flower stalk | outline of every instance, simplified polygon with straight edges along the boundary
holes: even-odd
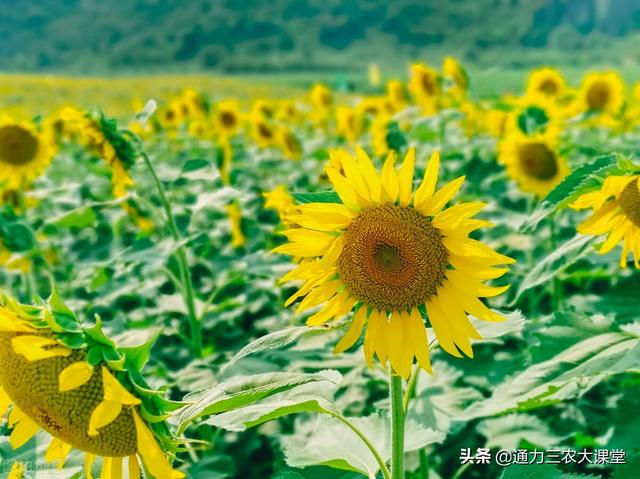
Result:
[[[390,382],[391,416],[391,445],[392,443],[391,476],[392,479],[404,479],[404,445],[405,423],[406,416],[404,408],[402,378],[395,373],[391,373]]]

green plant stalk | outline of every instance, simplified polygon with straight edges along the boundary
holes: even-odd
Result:
[[[404,479],[404,448],[405,416],[403,396],[402,378],[396,374],[392,372],[390,379],[391,418],[391,438],[392,452],[391,467],[392,465],[391,476],[392,479]]]
[[[180,242],[182,238],[176,224],[172,209],[159,178],[147,154],[143,152],[142,154],[145,164],[151,175],[167,217],[167,222],[173,238],[178,245],[176,251],[176,256],[179,265],[183,296],[188,313],[191,341],[192,354],[196,357],[202,357],[202,338],[201,323],[198,318],[195,303],[195,298],[193,286],[185,248]]]
[[[329,410],[325,410],[325,413],[337,419],[355,433],[362,441],[370,451],[374,457],[383,475],[384,479],[391,479],[391,476],[388,467],[375,447],[362,431],[361,431],[345,417],[338,413],[333,412]]]
[[[553,311],[557,311],[560,309],[562,297],[561,286],[556,274],[553,276],[552,283],[552,303]],[[556,250],[558,245],[557,236],[557,232],[556,227],[553,216],[549,216],[549,233],[550,253]]]

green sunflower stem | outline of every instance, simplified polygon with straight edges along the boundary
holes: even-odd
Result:
[[[560,310],[562,297],[561,286],[557,275],[552,278],[552,306],[554,312]],[[549,217],[549,233],[550,253],[556,250],[558,246],[558,242],[557,231],[554,217]]]
[[[402,378],[396,374],[392,372],[390,380],[391,418],[391,440],[392,450],[391,467],[392,465],[391,476],[392,479],[404,479],[404,449],[405,419],[406,417],[404,407]]]
[[[191,341],[192,354],[196,357],[202,357],[202,338],[201,323],[197,315],[194,290],[185,247],[181,243],[182,237],[177,227],[170,202],[168,200],[161,182],[148,155],[144,152],[141,153],[145,164],[151,175],[167,217],[167,222],[173,238],[178,245],[176,251],[176,258],[178,262],[184,300],[188,313]]]

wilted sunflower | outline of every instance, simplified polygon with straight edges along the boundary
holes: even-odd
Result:
[[[480,202],[463,203],[444,209],[463,184],[464,177],[457,178],[436,191],[440,160],[436,152],[427,166],[423,180],[414,192],[413,184],[415,149],[409,150],[399,171],[394,167],[395,155],[389,155],[379,175],[365,151],[358,149],[355,158],[343,150],[332,151],[334,161],[326,167],[326,172],[342,203],[309,203],[298,206],[298,215],[289,218],[300,227],[283,231],[290,242],[273,250],[304,259],[298,267],[283,277],[282,281],[302,281],[300,289],[288,299],[287,306],[302,297],[298,312],[321,305],[320,310],[308,318],[307,324],[313,326],[340,320],[350,311],[355,310],[349,329],[334,350],[340,353],[355,344],[365,326],[364,351],[366,360],[371,366],[375,354],[384,365],[388,360],[394,370],[405,378],[409,376],[414,357],[423,369],[430,371],[429,346],[424,317],[428,319],[442,348],[454,356],[461,357],[460,351],[472,357],[470,338],[481,338],[467,317],[467,313],[488,321],[501,321],[501,317],[486,307],[478,298],[498,295],[508,288],[487,286],[484,281],[502,276],[508,269],[495,266],[514,262],[484,244],[467,236],[474,230],[492,225],[487,221],[471,218],[486,205]],[[342,175],[334,164],[342,164]]]
[[[555,144],[555,140],[552,136],[543,134],[536,134],[529,136],[517,130],[512,132],[501,142],[499,152],[499,161],[506,166],[508,175],[517,182],[522,191],[533,193],[539,197],[543,197],[557,185],[569,172],[569,168],[565,158],[560,155]]]
[[[576,210],[589,208],[594,210],[592,216],[578,226],[578,232],[587,235],[609,235],[599,251],[602,255],[611,251],[620,242],[622,246],[622,252],[620,258],[620,266],[626,269],[629,253],[633,253],[635,267],[640,269],[640,186],[639,175],[631,176],[611,176],[605,179],[601,189],[587,193],[578,198],[571,206]]]
[[[624,102],[624,83],[620,76],[614,72],[604,72],[600,73],[592,73],[586,76],[582,83],[580,91],[580,98],[583,110],[590,112],[615,114],[619,112]]]
[[[15,122],[8,117],[2,116],[0,120],[0,190],[9,189],[21,190],[41,174],[49,164],[54,154],[54,148],[52,139],[49,135],[39,133],[33,125],[25,122],[21,123]]]
[[[57,462],[60,468],[73,448],[85,452],[85,476],[92,478],[92,466],[97,456],[102,458],[102,478],[121,479],[124,461],[130,478],[139,478],[141,463],[149,476],[158,479],[179,478],[185,476],[172,468],[164,449],[177,450],[178,444],[171,434],[165,421],[148,423],[147,417],[161,418],[171,403],[162,399],[157,391],[151,391],[141,378],[138,368],[141,350],[131,354],[119,349],[103,333],[99,322],[91,328],[81,328],[71,311],[54,296],[49,303],[38,306],[21,305],[11,298],[3,298],[0,312],[0,415],[9,409],[7,425],[12,429],[9,441],[13,448],[20,448],[41,429],[52,435],[53,439],[45,455],[46,462]]]
[[[409,89],[413,95],[417,104],[421,106],[426,114],[431,114],[436,112],[438,108],[438,103],[440,92],[440,80],[436,71],[421,64],[415,64],[411,66]]]
[[[566,83],[561,73],[553,68],[545,67],[532,71],[529,77],[527,85],[527,96],[536,96],[540,95],[549,98],[556,99],[562,95],[566,88]]]

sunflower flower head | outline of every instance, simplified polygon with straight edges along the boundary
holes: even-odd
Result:
[[[438,110],[438,106],[441,88],[440,79],[437,72],[433,69],[422,64],[415,64],[411,66],[410,73],[409,89],[413,96],[417,104],[421,106],[425,114],[433,114]]]
[[[17,122],[6,116],[0,116],[0,190],[10,189],[23,190],[47,168],[51,161],[55,152],[53,139],[49,134],[39,132],[34,125],[28,122]]]
[[[140,477],[141,465],[150,477],[171,479],[184,476],[170,465],[169,456],[180,449],[179,441],[173,437],[163,416],[180,405],[164,400],[158,391],[151,391],[138,370],[146,361],[140,354],[144,348],[119,349],[104,333],[99,320],[92,326],[85,327],[79,323],[74,313],[66,307],[54,291],[49,301],[33,306],[23,305],[5,295],[0,301],[0,410],[8,412],[8,427],[12,430],[9,441],[13,448],[20,448],[41,429],[53,436],[44,458],[47,462],[55,462],[61,469],[72,448],[85,452],[85,477],[92,478],[94,460],[101,458],[102,477],[113,478],[122,477],[123,468],[129,471],[129,478]],[[151,424],[147,418],[155,418]]]
[[[472,218],[486,205],[479,202],[458,204],[445,209],[464,183],[464,177],[458,178],[436,190],[440,167],[439,155],[435,152],[427,165],[423,179],[416,189],[413,184],[416,157],[414,149],[410,149],[399,169],[395,166],[395,155],[390,153],[379,173],[365,152],[358,148],[355,157],[343,150],[333,151],[331,155],[338,158],[327,166],[326,172],[337,194],[336,203],[309,203],[298,206],[298,213],[289,219],[299,227],[283,231],[289,242],[273,250],[303,259],[297,267],[283,277],[282,281],[298,281],[301,288],[287,300],[288,305],[299,299],[298,312],[320,307],[306,322],[312,326],[338,322],[353,311],[348,330],[334,350],[340,353],[356,343],[364,329],[364,355],[370,366],[375,355],[383,365],[389,363],[394,371],[407,378],[414,360],[424,369],[430,372],[429,341],[425,322],[427,318],[442,349],[455,356],[472,355],[470,339],[480,339],[467,314],[489,321],[501,321],[501,316],[489,309],[479,298],[495,296],[505,291],[509,286],[496,287],[485,284],[486,280],[501,277],[508,269],[500,266],[514,261],[467,235],[479,228],[490,226],[489,222]]]
[[[624,83],[621,77],[615,72],[601,72],[588,74],[583,81],[580,90],[580,99],[583,111],[598,115],[607,114],[613,115],[618,114],[624,103]]]
[[[554,68],[544,67],[532,71],[528,79],[526,91],[528,96],[542,96],[553,100],[560,98],[564,93],[566,89],[566,83],[564,78],[560,72]]]
[[[216,105],[214,121],[217,129],[220,135],[229,138],[236,134],[240,125],[240,116],[238,103],[234,100],[226,100],[220,102]]]
[[[594,211],[590,217],[578,226],[578,233],[597,236],[607,235],[607,240],[600,246],[599,253],[605,254],[613,250],[620,243],[622,247],[620,259],[620,267],[626,268],[629,254],[632,254],[635,267],[640,269],[640,175],[620,176],[614,175],[606,178],[599,189],[583,194],[571,205],[575,210],[590,209]]]
[[[569,169],[566,159],[560,155],[553,135],[541,133],[528,135],[516,128],[508,134],[502,141],[499,150],[499,161],[505,165],[508,175],[517,182],[522,191],[533,193],[539,197],[545,197],[563,178],[569,174]]]

